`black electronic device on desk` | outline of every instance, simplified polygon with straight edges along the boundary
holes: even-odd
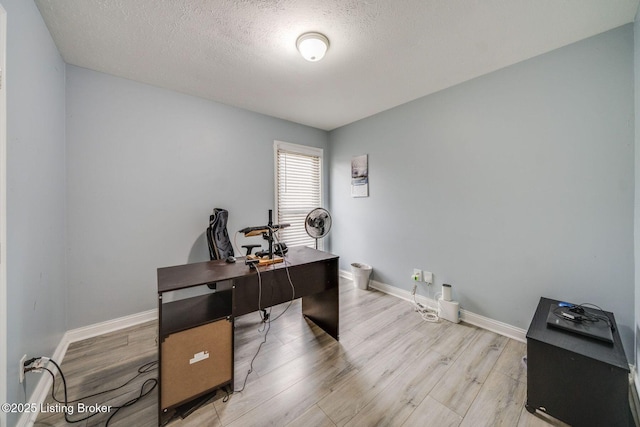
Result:
[[[289,227],[291,224],[273,224],[272,219],[272,210],[268,210],[268,224],[263,226],[256,226],[244,228],[238,231],[248,237],[262,235],[263,238],[268,241],[268,251],[258,251],[255,255],[247,254],[245,263],[252,264],[257,262],[260,266],[284,262],[284,256],[288,250],[288,249],[285,243],[278,242],[274,245],[275,238],[274,233],[282,228]]]
[[[628,402],[629,366],[617,328],[614,314],[595,308],[545,298],[541,298],[526,335],[527,343],[527,396],[526,407],[529,412],[542,411],[573,426],[633,426]]]

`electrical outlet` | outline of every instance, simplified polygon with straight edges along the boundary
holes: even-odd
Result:
[[[27,358],[27,356],[26,354],[22,356],[19,362],[19,382],[22,383],[24,382],[24,377],[25,379],[24,372],[24,364]]]
[[[423,281],[422,276],[422,270],[414,268],[412,277],[414,281],[419,282]]]
[[[426,271],[424,271],[423,274],[423,281],[428,285],[434,284],[433,283],[433,273]]]

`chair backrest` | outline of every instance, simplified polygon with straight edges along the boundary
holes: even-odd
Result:
[[[234,256],[234,251],[227,231],[228,211],[224,209],[215,208],[210,216],[209,226],[206,231],[210,257],[211,260],[224,259],[230,256]]]

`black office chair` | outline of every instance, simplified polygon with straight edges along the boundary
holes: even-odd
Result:
[[[210,215],[209,225],[206,231],[208,246],[209,248],[210,260],[214,260],[225,259],[234,255],[234,250],[227,231],[228,211],[224,209],[215,208],[212,215]],[[252,245],[243,245],[242,247],[246,249],[246,255],[250,255],[253,249],[262,245],[254,244]]]

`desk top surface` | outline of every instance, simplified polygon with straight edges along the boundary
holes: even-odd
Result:
[[[254,270],[244,263],[244,257],[237,257],[236,263],[228,263],[224,260],[216,260],[161,268],[157,268],[158,293],[171,291],[223,281],[254,274]],[[293,266],[338,259],[336,255],[306,247],[291,247],[285,257],[285,262],[259,267],[261,273]]]

